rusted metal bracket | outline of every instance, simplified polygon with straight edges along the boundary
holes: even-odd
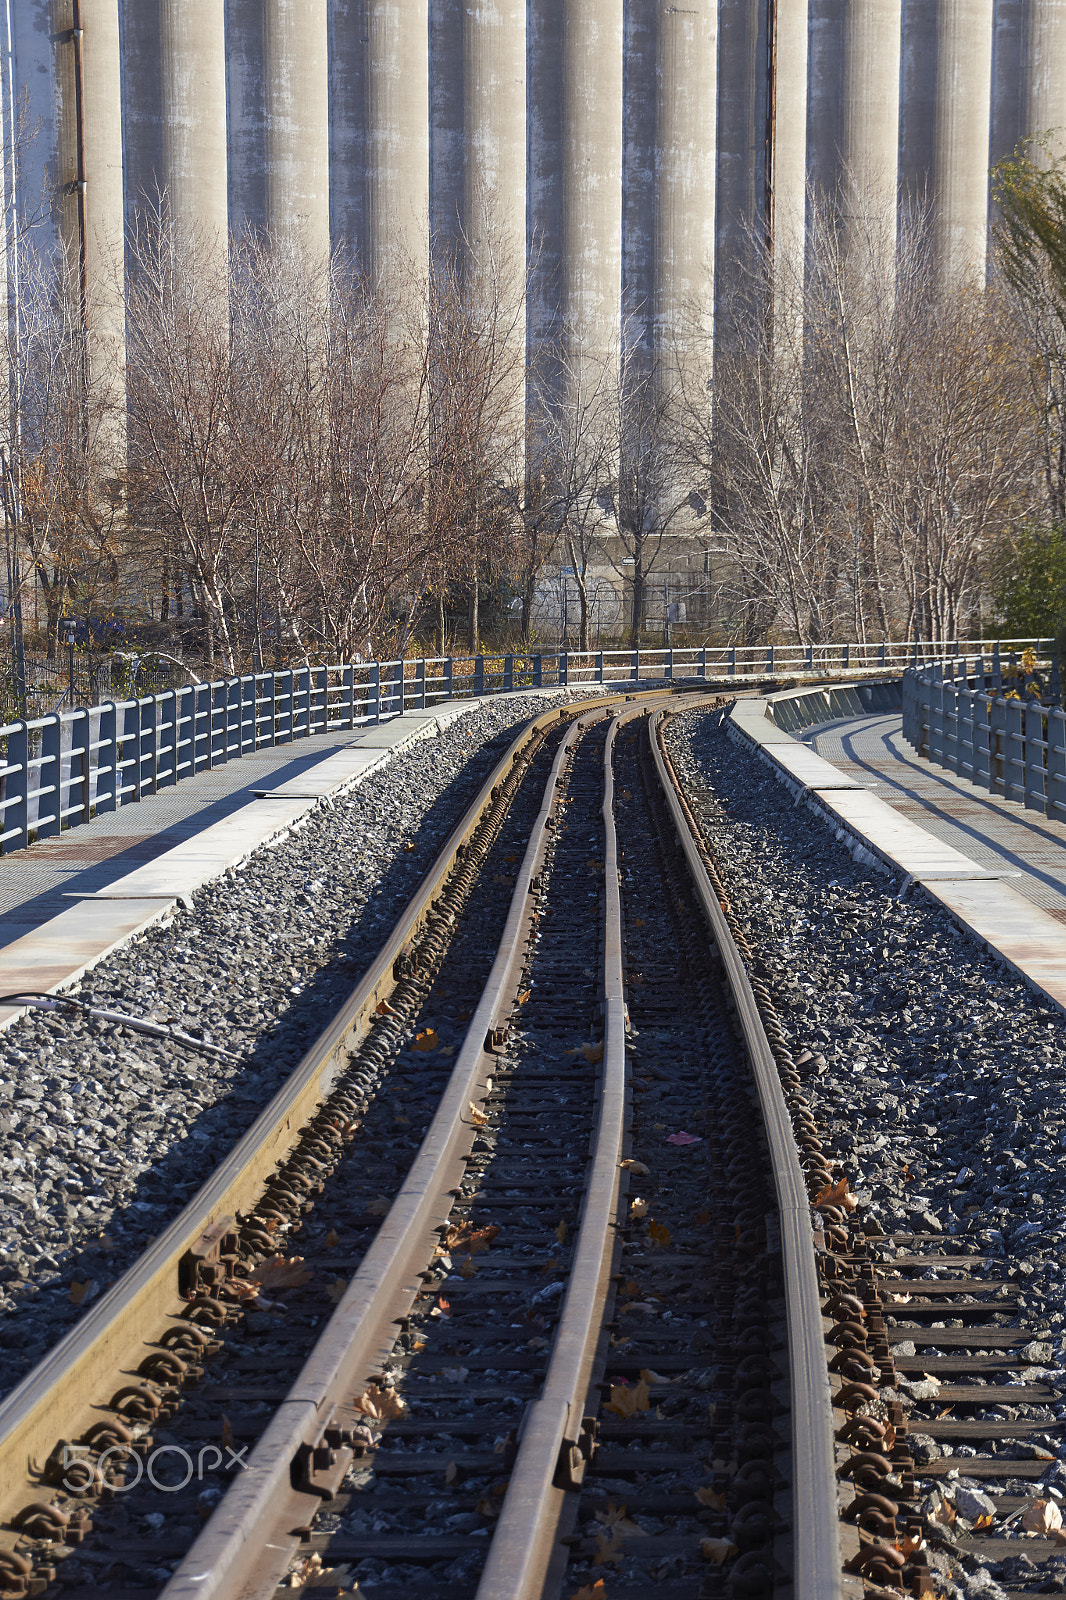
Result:
[[[223,1282],[231,1275],[232,1261],[237,1259],[238,1245],[234,1216],[227,1215],[208,1226],[179,1260],[179,1292],[183,1298],[192,1298],[201,1293],[209,1294],[212,1288]]]
[[[292,1463],[291,1474],[292,1487],[299,1492],[316,1494],[326,1501],[332,1500],[340,1491],[346,1474],[355,1457],[354,1439],[351,1424],[346,1424],[340,1409],[334,1407],[313,1442],[300,1444]]]

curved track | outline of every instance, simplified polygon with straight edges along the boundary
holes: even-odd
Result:
[[[154,1434],[198,1462],[206,1451],[233,1456],[226,1495],[183,1487],[159,1508],[193,1520],[184,1556],[161,1534],[154,1559],[167,1561],[166,1597],[255,1596],[332,1571],[340,1588],[362,1575],[383,1600],[407,1592],[512,1600],[594,1589],[600,1567],[632,1595],[769,1594],[783,1584],[803,1600],[832,1600],[842,1586],[832,1414],[808,1201],[821,1177],[788,1061],[734,940],[735,929],[658,735],[654,695],[538,718],[511,747],[369,973],[282,1093],[173,1226],[0,1410],[7,1555],[0,1554],[0,1593],[23,1594],[53,1577],[57,1542],[140,1580],[122,1592],[153,1592],[135,1525],[149,1504],[129,1467],[150,1460]],[[467,1031],[453,1063],[437,1049],[432,1017],[446,1002],[468,1006]],[[388,1139],[373,1122],[389,1094],[404,1135]],[[403,1051],[414,1029],[425,1067],[404,1072]],[[72,1455],[81,1456],[85,1494],[69,1476]],[[429,1581],[410,1590],[412,1566]]]

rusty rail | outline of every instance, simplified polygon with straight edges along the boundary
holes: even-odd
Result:
[[[736,1009],[756,1087],[773,1166],[780,1223],[787,1320],[787,1343],[791,1397],[791,1434],[793,1589],[795,1600],[838,1600],[842,1592],[842,1565],[832,1406],[825,1338],[806,1183],[781,1082],[747,971],[698,849],[698,827],[678,786],[661,740],[662,707],[650,717],[649,734],[658,777],[688,864],[694,891],[721,957]]]

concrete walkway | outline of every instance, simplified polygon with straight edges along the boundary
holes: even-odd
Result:
[[[998,874],[1018,893],[1066,924],[1066,826],[994,795],[918,756],[902,736],[900,714],[893,713],[838,720],[802,731],[797,736],[844,775],[864,787],[939,840],[959,850],[985,870]]]

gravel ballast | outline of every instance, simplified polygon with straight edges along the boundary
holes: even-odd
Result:
[[[548,708],[544,697],[521,696],[487,702],[391,759],[346,796],[316,809],[291,834],[193,896],[193,904],[99,963],[70,994],[156,1020],[174,1019],[237,1057],[230,1062],[66,1014],[30,1013],[0,1034],[0,1397],[10,1389],[185,1204],[283,1082],[365,971],[443,844],[521,723]]]
[[[903,878],[857,863],[823,820],[794,798],[752,751],[727,736],[722,715],[698,712],[673,719],[667,735],[673,760],[711,844],[754,955],[756,972],[769,987],[831,1162],[847,1177],[865,1216],[888,1233],[937,1232],[960,1237],[991,1258],[986,1275],[1008,1279],[1019,1308],[1000,1320],[1035,1331],[1027,1356],[1042,1365],[1009,1376],[1061,1384],[1066,1295],[1066,1099],[1066,1017],[1012,975],[918,890],[905,891]],[[1051,1430],[1030,1443],[1003,1443],[995,1452],[1006,1460],[1053,1454],[1045,1482],[1053,1495],[1066,1493],[1066,1444]],[[997,1595],[1012,1572],[963,1571],[955,1561],[955,1587],[939,1572],[944,1594]],[[1066,1417],[1066,1404],[1049,1407],[997,1407],[996,1415],[1049,1421]],[[1046,1492],[1027,1482],[1018,1492]]]

